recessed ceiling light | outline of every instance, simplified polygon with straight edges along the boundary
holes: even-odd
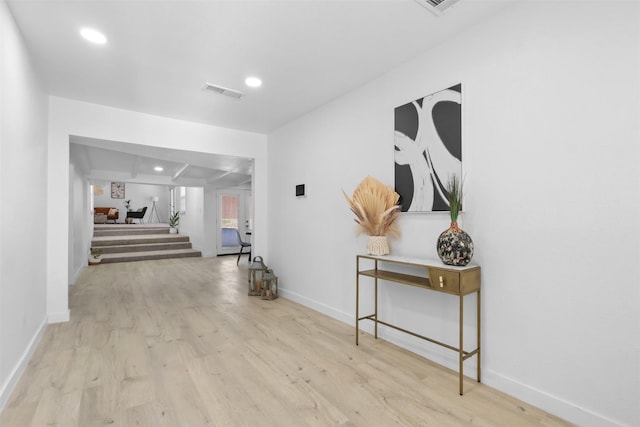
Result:
[[[261,79],[257,77],[251,76],[252,77],[247,77],[245,80],[245,84],[250,87],[256,88],[261,86],[262,85],[262,81]]]
[[[163,167],[159,166],[155,166],[154,169],[155,171],[159,172],[163,171]]]
[[[102,33],[94,29],[90,28],[83,28],[80,32],[81,36],[87,40],[93,43],[98,44],[106,44],[107,40],[106,36]]]

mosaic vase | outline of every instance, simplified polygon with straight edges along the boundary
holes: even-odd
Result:
[[[455,266],[465,266],[470,262],[474,252],[474,245],[472,239],[466,232],[459,228],[456,222],[452,222],[450,228],[441,233],[437,241],[437,253],[444,264]]]

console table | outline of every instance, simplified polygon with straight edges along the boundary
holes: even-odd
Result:
[[[357,255],[356,260],[356,345],[358,345],[359,331],[359,322],[363,320],[370,320],[374,322],[374,337],[378,339],[378,324],[392,328],[457,352],[459,356],[459,393],[463,396],[463,362],[473,356],[477,356],[477,381],[481,382],[481,356],[480,352],[481,330],[480,309],[481,305],[480,292],[480,266],[470,264],[464,267],[447,266],[438,260],[416,259],[392,256]],[[459,343],[457,347],[435,340],[381,320],[379,316],[379,281],[388,281],[452,295],[459,297]],[[464,296],[473,293],[477,293],[477,318],[476,322],[477,336],[477,348],[468,352],[463,349],[463,308]],[[359,306],[361,276],[373,278],[375,301],[375,308],[373,314],[360,317]],[[416,267],[424,271],[424,275],[411,275],[382,269],[383,265],[402,265]],[[361,261],[367,262],[372,269],[361,269]]]

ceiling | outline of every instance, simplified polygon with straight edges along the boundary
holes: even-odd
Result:
[[[507,6],[507,0],[462,0],[438,17],[413,0],[174,0],[170,1],[150,0],[65,0],[8,0],[8,4],[49,94],[113,107],[229,128],[268,134],[279,127],[362,85]],[[109,39],[105,45],[92,45],[79,36],[79,30],[86,26],[98,29]],[[202,90],[207,82],[242,92],[246,95],[239,100]],[[85,154],[93,168],[106,168],[96,147],[88,145]],[[261,88],[245,87],[244,79],[252,74],[264,80]],[[200,179],[211,180],[214,174],[229,172],[218,168],[209,175],[195,166],[188,173],[206,175]],[[137,174],[130,162],[154,162],[138,155],[137,160],[128,159],[122,169]],[[166,168],[175,171],[180,165],[197,163],[193,158]],[[116,149],[104,141],[99,147]]]
[[[145,146],[83,137],[70,136],[70,155],[74,165],[90,178],[91,184],[103,184],[110,181],[120,181],[134,183],[176,186],[203,187],[207,185],[214,185],[221,188],[250,188],[253,165],[252,159],[237,157]],[[161,166],[161,171],[154,170]]]

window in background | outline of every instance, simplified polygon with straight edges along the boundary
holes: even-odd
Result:
[[[238,196],[234,195],[222,195],[221,200],[221,220],[222,228],[233,228],[238,229]]]

